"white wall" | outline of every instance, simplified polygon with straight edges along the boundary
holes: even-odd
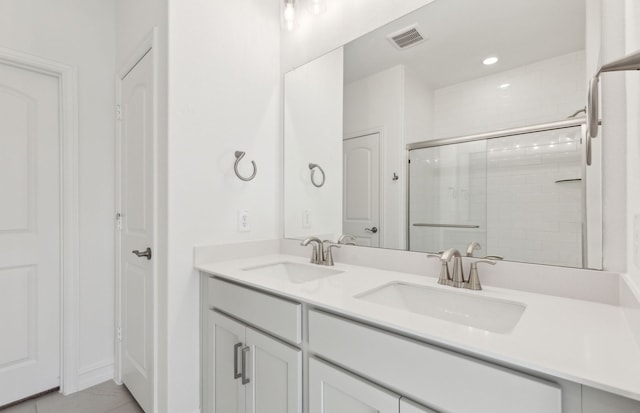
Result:
[[[282,101],[280,67],[280,5],[277,0],[193,1],[170,0],[169,5],[170,40],[169,45],[169,110],[168,185],[169,230],[167,303],[160,303],[167,306],[168,382],[168,412],[193,412],[199,408],[200,371],[199,348],[199,275],[193,268],[193,247],[197,245],[221,244],[242,241],[278,238],[281,234],[281,127]],[[245,160],[254,160],[259,168],[256,178],[249,182],[240,181],[233,172],[235,150],[247,151]],[[249,209],[251,232],[237,231],[237,209]]]
[[[284,237],[303,238],[311,235],[335,241],[342,233],[343,163],[342,155],[343,115],[343,49],[339,48],[319,58],[285,74],[284,101]],[[316,163],[325,171],[325,184],[318,188],[312,184],[309,163]],[[322,175],[317,168],[314,172],[314,182],[320,184]]]
[[[114,224],[113,206],[114,192],[114,111],[115,101],[113,84],[115,47],[115,9],[113,3],[100,0],[72,0],[53,2],[45,0],[9,0],[0,2],[0,46],[76,67],[78,71],[79,137],[79,243],[80,247],[79,268],[79,322],[78,385],[82,388],[112,377],[114,356],[113,345],[114,303]]]
[[[459,136],[563,120],[585,106],[586,87],[585,64],[585,53],[581,51],[549,59],[438,89],[434,91],[434,137],[441,138]],[[509,83],[509,87],[502,89],[498,86]]]
[[[640,227],[640,178],[640,72],[627,73],[627,182],[627,271],[635,282],[637,289],[640,289]],[[626,9],[626,52],[631,53],[640,50],[640,4],[634,0],[625,1]]]
[[[418,70],[413,69],[409,67],[405,67],[404,80],[404,123],[405,121],[404,140],[405,144],[433,139],[434,130],[434,122],[433,118],[434,108],[434,100],[433,91],[429,86]]]
[[[403,65],[399,65],[345,85],[344,109],[344,139],[352,138],[374,132],[380,132],[382,137],[381,154],[382,169],[381,173],[382,211],[380,224],[383,235],[380,246],[390,248],[404,248],[405,243],[404,228],[405,224],[404,201],[404,178],[406,169],[404,163],[404,148],[402,144],[404,140],[404,69]],[[394,172],[401,178],[396,181],[391,180]]]
[[[603,184],[603,253],[604,269],[625,272],[627,263],[627,238],[620,235],[627,233],[627,161],[626,135],[627,131],[626,110],[626,85],[624,73],[606,73],[601,76],[601,114],[602,124],[598,140],[602,146]],[[624,0],[601,0],[600,14],[601,32],[600,45],[595,45],[593,52],[600,65],[622,57],[625,53],[624,45],[625,43]],[[592,61],[588,56],[587,61]]]

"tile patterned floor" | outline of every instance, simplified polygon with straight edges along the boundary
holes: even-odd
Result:
[[[29,400],[14,406],[4,409],[0,409],[0,413],[144,413],[124,386],[118,386],[112,381],[108,381],[69,396],[65,396],[56,392],[47,394],[32,400]]]

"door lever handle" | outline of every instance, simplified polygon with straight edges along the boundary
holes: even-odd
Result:
[[[145,257],[148,259],[146,260],[151,260],[152,256],[152,253],[151,248],[147,247],[147,249],[146,250],[142,252],[138,250],[133,250],[132,253],[134,254],[138,257]]]
[[[365,228],[365,231],[368,231],[374,234],[378,232],[378,228],[374,226],[375,227],[369,228]]]

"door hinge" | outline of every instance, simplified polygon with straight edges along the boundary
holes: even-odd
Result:
[[[116,332],[116,338],[119,342],[120,341],[122,340],[121,329],[120,327],[117,327]]]
[[[122,117],[121,105],[116,105],[116,119],[121,121]]]
[[[116,225],[117,229],[122,229],[122,217],[123,215],[119,212],[117,212],[115,217],[116,221]]]

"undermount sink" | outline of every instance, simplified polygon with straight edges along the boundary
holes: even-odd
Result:
[[[325,267],[314,265],[286,262],[280,262],[247,268],[244,268],[243,271],[250,271],[259,273],[262,275],[276,278],[288,281],[294,283],[303,283],[320,279],[344,272],[343,271]]]
[[[354,297],[370,302],[397,309],[440,319],[488,331],[499,333],[508,333],[516,326],[526,308],[524,304],[512,301],[467,294],[453,290],[449,291],[444,289],[401,283],[392,283],[357,295]]]

